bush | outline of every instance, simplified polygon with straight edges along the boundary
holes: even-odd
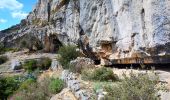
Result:
[[[57,79],[52,78],[50,84],[49,85],[49,89],[51,93],[56,94],[60,92],[63,88],[64,86],[64,82],[60,79],[57,78]]]
[[[29,71],[30,72],[34,71],[37,67],[37,61],[33,59],[29,60],[24,63],[24,69]]]
[[[36,80],[29,79],[23,82],[20,87],[18,91],[10,98],[13,100],[49,100],[52,95],[50,93],[48,87],[50,83],[50,81],[51,81],[49,77],[45,77],[44,79],[39,82],[36,82]]]
[[[51,67],[52,60],[50,58],[46,57],[43,57],[38,61],[37,66],[38,68],[42,70],[46,70],[49,69],[50,65]]]
[[[13,95],[10,99],[13,100],[48,100],[45,98],[47,98],[45,94],[44,95],[44,91],[41,91],[40,88],[37,83],[33,83],[29,85],[27,83],[27,87],[23,90],[21,90],[17,91],[17,93]]]
[[[15,76],[13,77],[0,77],[0,99],[3,100],[7,100],[8,97],[14,93],[14,91],[16,91],[18,89],[21,82],[17,79],[19,78]]]
[[[101,67],[103,68],[94,69],[96,70],[92,69],[94,70],[88,69],[84,70],[82,73],[82,79],[86,80],[97,81],[117,81],[118,80],[118,76],[114,74],[112,70],[109,68]]]
[[[5,56],[0,56],[0,64],[6,63],[5,62],[9,59]]]
[[[60,56],[58,60],[63,67],[64,69],[68,69],[69,67],[70,61],[76,59],[77,58],[79,54],[76,50],[76,46],[70,45],[66,46],[63,46],[59,48],[58,54],[60,54]]]
[[[34,79],[30,78],[28,79],[21,84],[19,88],[19,90],[28,90],[28,89],[30,85],[35,83],[36,81]]]
[[[19,90],[10,98],[13,100],[48,100],[52,97],[50,96],[54,96],[51,94],[54,94],[58,93],[62,90],[64,86],[64,82],[62,80],[58,79],[56,79],[52,78],[52,79],[48,77],[43,78],[45,79],[39,80],[39,82],[35,82],[34,80],[29,79],[22,83],[22,85],[21,85]]]
[[[120,84],[112,86],[111,85],[109,86],[110,85],[105,86],[105,90],[108,92],[107,99],[110,100],[118,100],[116,99],[125,100],[158,100],[157,93],[160,89],[155,87],[157,85],[158,81],[159,80],[157,76],[154,76],[154,78],[152,80],[150,79],[148,74],[136,74],[136,75],[132,73],[131,73],[130,77],[128,77],[125,75],[124,74],[124,78]]]
[[[30,72],[31,72],[37,69],[44,70],[50,69],[49,68],[51,65],[52,60],[51,59],[46,57],[43,57],[38,60],[33,59],[26,61],[24,65],[24,69]]]

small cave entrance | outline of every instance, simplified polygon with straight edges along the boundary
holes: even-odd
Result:
[[[44,51],[46,52],[50,52],[54,53],[58,51],[60,49],[58,48],[62,46],[62,44],[59,40],[57,36],[58,35],[51,34],[53,35],[47,36],[45,36],[45,40]]]
[[[96,59],[95,61],[94,59],[94,64],[96,65],[100,65],[101,64],[101,60],[100,59]]]

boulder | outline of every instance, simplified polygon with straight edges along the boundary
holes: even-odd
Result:
[[[11,63],[11,69],[14,70],[18,70],[22,68],[22,65],[20,61],[18,60],[12,60]]]
[[[81,57],[76,58],[78,59],[73,60],[70,62],[71,66],[75,67],[74,68],[74,71],[80,73],[81,73],[81,70],[85,68],[91,68],[95,66],[94,63],[94,61],[89,58]]]

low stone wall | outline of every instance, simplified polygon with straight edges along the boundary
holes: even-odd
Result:
[[[76,75],[74,73],[67,71],[69,70],[64,70],[62,73],[61,78],[66,84],[67,85],[70,90],[71,88],[71,90],[74,94],[79,100],[89,100],[90,96],[89,94],[91,94],[86,91],[87,90],[82,89],[82,86],[81,88],[79,80],[77,80]]]

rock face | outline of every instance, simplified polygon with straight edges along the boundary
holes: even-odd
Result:
[[[13,44],[17,44],[20,39],[26,34],[32,34],[43,43],[45,50],[49,51],[53,51],[58,49],[62,44],[79,44],[84,53],[90,57],[94,60],[98,60],[102,59],[102,61],[107,62],[118,63],[122,64],[137,63],[169,63],[170,59],[170,0],[105,0],[39,0],[34,9],[27,17],[24,21],[23,19],[20,24],[3,31],[1,31],[0,40],[8,46],[10,46]]]

